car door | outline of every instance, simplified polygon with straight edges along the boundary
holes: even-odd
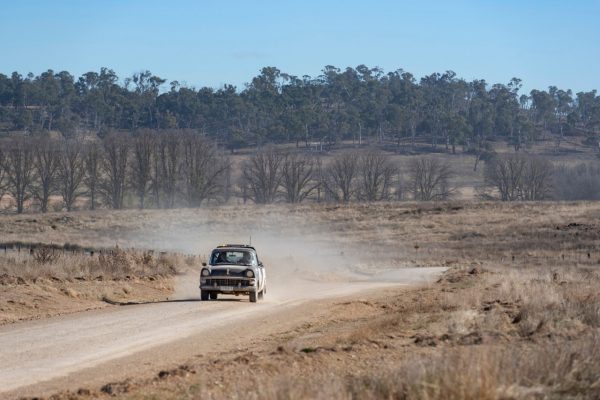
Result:
[[[257,254],[256,256],[256,260],[257,269],[256,267],[257,273],[258,290],[261,291],[263,290],[265,282],[265,271],[263,263],[259,260]]]

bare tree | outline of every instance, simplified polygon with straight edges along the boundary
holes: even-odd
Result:
[[[95,210],[96,206],[96,202],[100,184],[99,185],[100,177],[100,170],[102,162],[102,153],[97,143],[91,143],[85,148],[83,156],[84,165],[83,165],[85,173],[83,181],[87,189],[87,193],[90,197],[90,209]]]
[[[21,214],[24,210],[24,203],[31,198],[31,187],[34,177],[34,160],[32,147],[28,139],[22,138],[17,138],[6,142],[5,152],[2,161],[2,165],[6,175],[6,192],[15,200],[17,207],[17,212]]]
[[[150,191],[152,196],[153,202],[155,207],[159,208],[161,207],[162,191],[162,157],[163,153],[162,148],[162,137],[157,137],[155,141],[154,156],[151,161],[150,180]]]
[[[327,196],[336,201],[342,201],[346,203],[350,201],[354,196],[356,191],[356,181],[358,174],[358,156],[357,152],[344,152],[334,156],[330,163],[324,167],[321,173],[321,182]]]
[[[486,184],[498,191],[501,201],[532,200],[541,200],[550,197],[552,186],[552,176],[553,168],[551,163],[545,159],[524,154],[510,154],[508,155],[496,156],[487,162],[484,175]]]
[[[4,143],[0,142],[0,203],[5,193],[6,187],[6,179],[5,181],[6,174],[6,170],[4,166],[4,164],[5,154],[1,145]]]
[[[316,167],[317,165],[315,159],[311,156],[290,153],[285,155],[282,161],[282,172],[281,183],[285,192],[285,196],[288,203],[297,203],[301,202],[305,199],[319,186],[319,182],[315,178]]]
[[[553,173],[554,168],[551,162],[546,159],[539,157],[529,157],[526,164],[522,181],[522,194],[523,200],[534,201],[548,199],[551,195],[552,191]]]
[[[59,162],[58,144],[55,140],[44,138],[40,138],[29,144],[33,146],[34,158],[34,164],[36,180],[33,186],[33,192],[34,196],[40,203],[40,208],[43,213],[48,212],[48,205],[50,197],[56,189],[56,180],[58,172]]]
[[[257,204],[268,204],[274,202],[276,199],[281,181],[281,166],[284,156],[276,152],[271,146],[258,152],[243,164],[242,169],[242,173],[241,184],[249,197]]]
[[[389,160],[387,156],[381,152],[374,150],[369,150],[361,154],[359,160],[359,196],[361,200],[368,201],[374,201],[389,200],[393,183],[393,179],[396,172],[396,169]]]
[[[225,156],[220,156],[215,144],[200,136],[195,134],[189,134],[183,138],[183,151],[182,174],[184,177],[184,191],[189,206],[195,207],[199,207],[204,200],[216,199],[223,194],[227,183],[227,174],[230,168],[229,161]]]
[[[125,192],[128,160],[130,145],[128,138],[114,134],[104,139],[103,145],[103,156],[101,166],[101,171],[102,177],[101,184],[102,192],[108,203],[113,209],[122,209]]]
[[[161,135],[157,142],[156,155],[157,159],[152,169],[151,184],[157,206],[161,206],[164,208],[170,208],[174,207],[181,171],[181,139],[177,132],[173,131]],[[160,194],[164,194],[164,201],[160,201]]]
[[[81,190],[82,184],[85,174],[83,154],[83,148],[80,142],[76,140],[69,140],[62,143],[60,150],[59,157],[58,179],[60,189],[67,211],[72,211],[74,205],[77,198],[84,193]]]
[[[131,184],[138,198],[140,208],[144,210],[146,196],[148,192],[151,181],[152,164],[155,157],[154,151],[156,147],[155,142],[155,135],[150,132],[144,131],[137,135],[133,140],[133,158],[131,168]]]
[[[495,188],[498,192],[502,201],[513,201],[518,200],[521,196],[522,180],[525,167],[525,158],[519,154],[512,154],[508,155],[496,156],[486,162],[484,174],[485,183],[489,186]]]
[[[450,185],[450,180],[453,175],[452,169],[449,164],[438,159],[426,157],[413,158],[408,165],[409,190],[415,200],[422,201],[427,201],[446,200],[454,193],[454,189]]]

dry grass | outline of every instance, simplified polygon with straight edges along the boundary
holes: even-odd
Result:
[[[39,246],[30,252],[25,250],[18,252],[13,250],[6,252],[0,252],[0,276],[5,281],[11,279],[18,279],[33,280],[37,278],[82,279],[92,279],[96,278],[109,279],[120,279],[130,277],[165,276],[173,275],[190,261],[176,254],[162,254],[156,257],[153,253],[115,248],[114,250],[91,254],[66,252],[43,246]]]
[[[393,297],[371,302],[359,300],[339,303],[329,320],[303,326],[292,337],[282,339],[277,350],[250,351],[206,359],[199,364],[186,366],[187,378],[159,379],[150,386],[143,384],[139,387],[126,385],[120,395],[134,399],[162,398],[303,399],[489,399],[594,399],[600,397],[600,338],[597,323],[598,298],[593,296],[600,277],[572,269],[557,278],[553,273],[539,276],[534,272],[524,277],[514,270],[507,274],[470,269],[452,270],[433,287],[412,290]],[[583,303],[573,300],[574,286],[582,284],[577,297],[587,299]],[[350,310],[359,317],[343,318]]]
[[[373,370],[357,375],[346,376],[319,371],[307,377],[294,374],[282,374],[270,380],[251,379],[251,384],[226,393],[227,397],[239,399],[441,399],[455,400],[510,399],[524,398],[528,399],[547,398],[596,398],[600,393],[600,382],[598,377],[600,372],[600,341],[596,338],[587,338],[586,340],[570,343],[561,348],[547,346],[525,349],[517,347],[510,350],[497,347],[478,349],[471,348],[446,350],[436,355],[408,358],[398,365],[383,363]],[[195,398],[211,398],[211,392],[198,389],[186,394],[178,393],[180,397]]]
[[[339,250],[353,260],[353,270],[365,273],[408,266],[447,266],[451,268],[435,285],[382,296],[377,301],[340,303],[327,318],[269,341],[265,347],[229,355],[220,354],[189,364],[196,372],[125,387],[119,394],[129,398],[218,398],[303,399],[314,398],[353,399],[483,399],[600,398],[600,253],[600,203],[455,203],[433,204],[383,203],[379,204],[275,206],[172,211],[164,214],[155,211],[113,213],[104,217],[94,214],[75,215],[74,219],[43,233],[69,240],[82,233],[86,241],[106,241],[105,232],[117,232],[116,237],[129,243],[149,243],[142,233],[157,225],[168,232],[212,231],[217,225],[222,233],[248,228],[287,238],[297,247],[299,238],[312,237],[313,241]],[[19,227],[32,230],[34,226],[22,217],[8,217],[0,230],[16,240],[22,233]],[[107,393],[91,392],[100,397]]]

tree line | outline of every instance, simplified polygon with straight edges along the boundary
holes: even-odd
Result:
[[[225,204],[234,196],[245,202],[249,201],[259,204],[278,202],[299,203],[306,200],[342,202],[359,201],[380,201],[406,198],[409,191],[416,200],[444,200],[452,194],[449,183],[451,172],[447,164],[431,159],[423,158],[411,163],[408,169],[411,179],[410,188],[405,190],[400,177],[400,168],[383,152],[377,149],[366,149],[341,152],[328,158],[305,152],[279,150],[269,145],[245,158],[236,167],[229,154],[217,146],[214,140],[188,131],[167,131],[141,130],[131,134],[111,134],[101,140],[68,139],[45,136],[16,136],[0,140],[0,200],[6,195],[18,213],[24,212],[27,207],[47,213],[52,207],[69,211],[78,208],[86,207],[93,210],[99,207],[117,209],[129,207],[150,208],[199,207],[205,204]]]
[[[125,208],[127,198],[134,198],[140,208],[146,208],[149,204],[158,208],[172,208],[183,204],[194,207],[211,200],[226,201],[230,165],[228,159],[220,155],[212,141],[194,134],[175,132],[140,131],[133,135],[109,135],[101,141],[85,141],[78,139],[54,139],[42,136],[32,137],[21,136],[4,139],[0,144],[0,196],[7,194],[14,202],[18,213],[23,212],[27,203],[33,200],[41,212],[48,211],[51,196],[60,196],[62,200],[61,208],[70,211],[76,207],[78,199],[87,198],[88,207],[93,210],[99,206],[115,209]]]
[[[148,208],[200,207],[209,204],[227,204],[233,198],[235,202],[266,204],[278,202],[299,203],[306,201],[343,203],[405,200],[422,201],[441,201],[451,199],[457,194],[456,173],[446,159],[433,156],[417,156],[406,159],[401,165],[399,159],[375,147],[358,148],[335,152],[330,155],[266,146],[248,156],[233,157],[213,140],[190,131],[139,130],[132,134],[111,134],[100,140],[53,138],[46,136],[16,136],[0,139],[0,200],[9,199],[5,206],[21,213],[27,209],[45,212],[50,210]],[[484,161],[483,181],[478,189],[480,199],[509,201],[532,201],[550,199],[580,200],[600,198],[600,175],[597,165],[555,166],[547,158],[523,153],[496,154]]]
[[[567,135],[585,135],[597,147],[600,125],[600,99],[595,90],[575,93],[552,86],[547,90],[533,90],[527,94],[521,93],[521,80],[514,78],[506,84],[489,84],[484,80],[468,81],[458,78],[454,72],[435,73],[418,79],[410,73],[402,70],[385,73],[381,68],[360,67],[341,69],[327,65],[317,77],[289,75],[273,67],[265,67],[242,90],[228,84],[218,89],[203,87],[198,89],[173,81],[169,83],[148,71],[133,74],[121,81],[114,71],[104,67],[98,72],[88,72],[77,78],[67,71],[57,72],[49,70],[38,75],[13,73],[9,76],[0,74],[0,131],[23,130],[28,132],[59,131],[66,137],[75,137],[80,132],[94,132],[103,137],[112,131],[136,131],[140,129],[194,129],[232,150],[241,146],[277,142],[317,142],[331,144],[341,140],[352,140],[360,144],[386,141],[413,148],[421,141],[452,152],[458,144],[473,152],[483,152],[489,139],[504,138],[517,150],[539,138],[554,138],[557,149]]]

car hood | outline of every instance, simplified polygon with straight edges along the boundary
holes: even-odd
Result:
[[[254,269],[250,266],[243,266],[237,265],[233,264],[235,265],[226,265],[210,266],[210,269],[212,273],[217,272],[221,272],[225,273],[228,269],[230,273],[231,274],[240,274],[249,269]]]

